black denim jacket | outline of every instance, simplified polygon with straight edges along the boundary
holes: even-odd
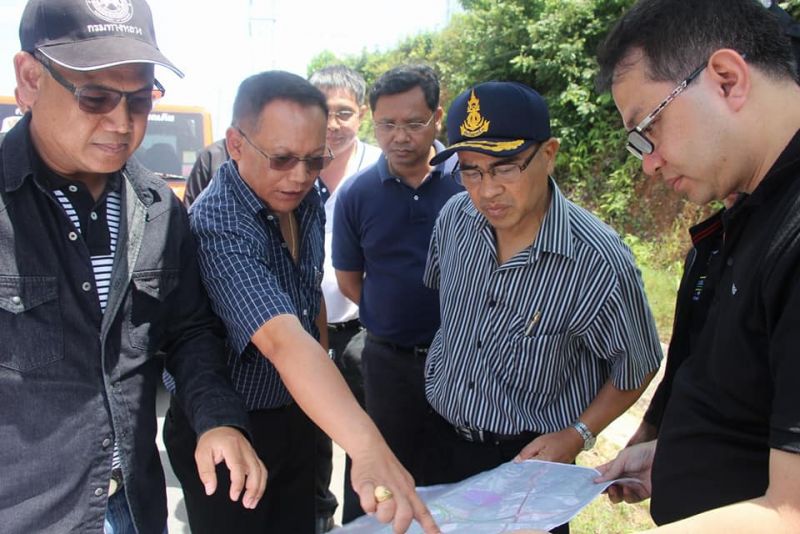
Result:
[[[198,434],[220,424],[247,429],[247,413],[228,380],[224,359],[221,324],[211,311],[196,262],[196,249],[184,208],[162,180],[131,160],[123,169],[121,225],[106,312],[100,312],[88,250],[80,237],[70,240],[71,227],[65,213],[34,171],[38,158],[30,141],[28,116],[9,132],[0,149],[0,470],[0,529],[4,532],[102,533],[115,436],[120,448],[126,496],[139,533],[162,533],[166,519],[165,481],[156,446],[155,398],[164,365],[177,380],[179,400]]]

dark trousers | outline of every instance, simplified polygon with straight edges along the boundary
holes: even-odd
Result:
[[[285,533],[312,534],[314,530],[314,425],[295,404],[271,410],[258,410],[249,412],[253,446],[268,470],[267,490],[255,510],[245,509],[240,502],[233,503],[229,497],[230,480],[224,462],[217,467],[218,488],[212,496],[206,496],[197,472],[194,456],[197,437],[173,396],[165,419],[164,440],[172,467],[182,486],[190,527],[193,534],[262,533]]]
[[[431,485],[458,482],[481,472],[492,469],[513,459],[523,447],[538,436],[533,434],[516,439],[497,441],[493,440],[487,443],[469,442],[458,436],[454,428],[430,407],[425,426],[425,441],[421,476],[418,485]],[[569,525],[565,524],[551,530],[552,534],[569,534]]]
[[[420,471],[420,453],[423,443],[424,425],[428,408],[424,390],[424,374],[425,358],[422,354],[377,342],[373,336],[367,333],[362,354],[362,366],[366,409],[397,458],[411,474],[416,479]],[[357,502],[349,502],[346,496],[343,512],[343,523],[348,522],[363,514]]]
[[[328,332],[329,345],[334,361],[342,374],[359,403],[364,407],[363,378],[361,372],[361,353],[364,335],[357,320],[347,323],[344,328],[329,327]],[[318,517],[330,517],[334,515],[338,503],[335,496],[329,489],[331,481],[332,469],[332,441],[321,429],[316,428],[316,476],[315,483],[316,513]],[[349,492],[354,494],[350,482],[350,461],[345,464],[344,483],[344,496]]]

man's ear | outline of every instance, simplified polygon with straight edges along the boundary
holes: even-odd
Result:
[[[738,111],[745,104],[751,89],[751,71],[743,56],[733,49],[719,49],[710,56],[706,69],[708,78],[715,86],[720,96],[724,98],[733,111]]]
[[[231,126],[226,129],[226,146],[231,159],[238,162],[242,156],[242,144],[245,142],[242,136],[236,128]]]
[[[31,108],[38,98],[44,70],[39,62],[28,52],[21,51],[14,55],[14,66],[17,86],[15,90],[15,95],[18,105],[22,111],[26,111]]]
[[[543,151],[547,158],[547,172],[551,176],[554,172],[556,157],[560,147],[560,142],[556,137],[552,137],[544,142],[539,151]]]
[[[366,114],[368,107],[364,104],[363,104],[359,106],[358,111],[358,118],[359,122],[362,121]]]
[[[433,121],[435,125],[437,133],[441,131],[441,122],[444,112],[442,107],[438,106],[434,113],[434,116]]]

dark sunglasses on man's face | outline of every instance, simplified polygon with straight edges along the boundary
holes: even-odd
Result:
[[[68,81],[45,60],[37,58],[55,81],[74,95],[82,111],[93,114],[101,114],[108,113],[117,107],[120,101],[125,98],[129,112],[133,114],[149,114],[152,109],[153,101],[165,96],[165,88],[154,78],[154,89],[141,89],[130,93],[95,85],[88,85],[77,87]]]
[[[274,170],[284,171],[293,169],[300,161],[304,163],[308,172],[318,172],[327,166],[334,158],[332,152],[327,148],[328,154],[324,156],[296,157],[298,156],[274,156],[270,155],[254,144],[246,134],[238,127],[236,129],[249,145],[259,153],[268,163],[270,168]]]

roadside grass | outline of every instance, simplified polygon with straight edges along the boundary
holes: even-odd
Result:
[[[680,279],[680,272],[675,273],[673,268],[660,268],[641,263],[639,265],[648,299],[655,321],[659,337],[663,343],[668,343],[672,330],[675,305],[675,300]]]

